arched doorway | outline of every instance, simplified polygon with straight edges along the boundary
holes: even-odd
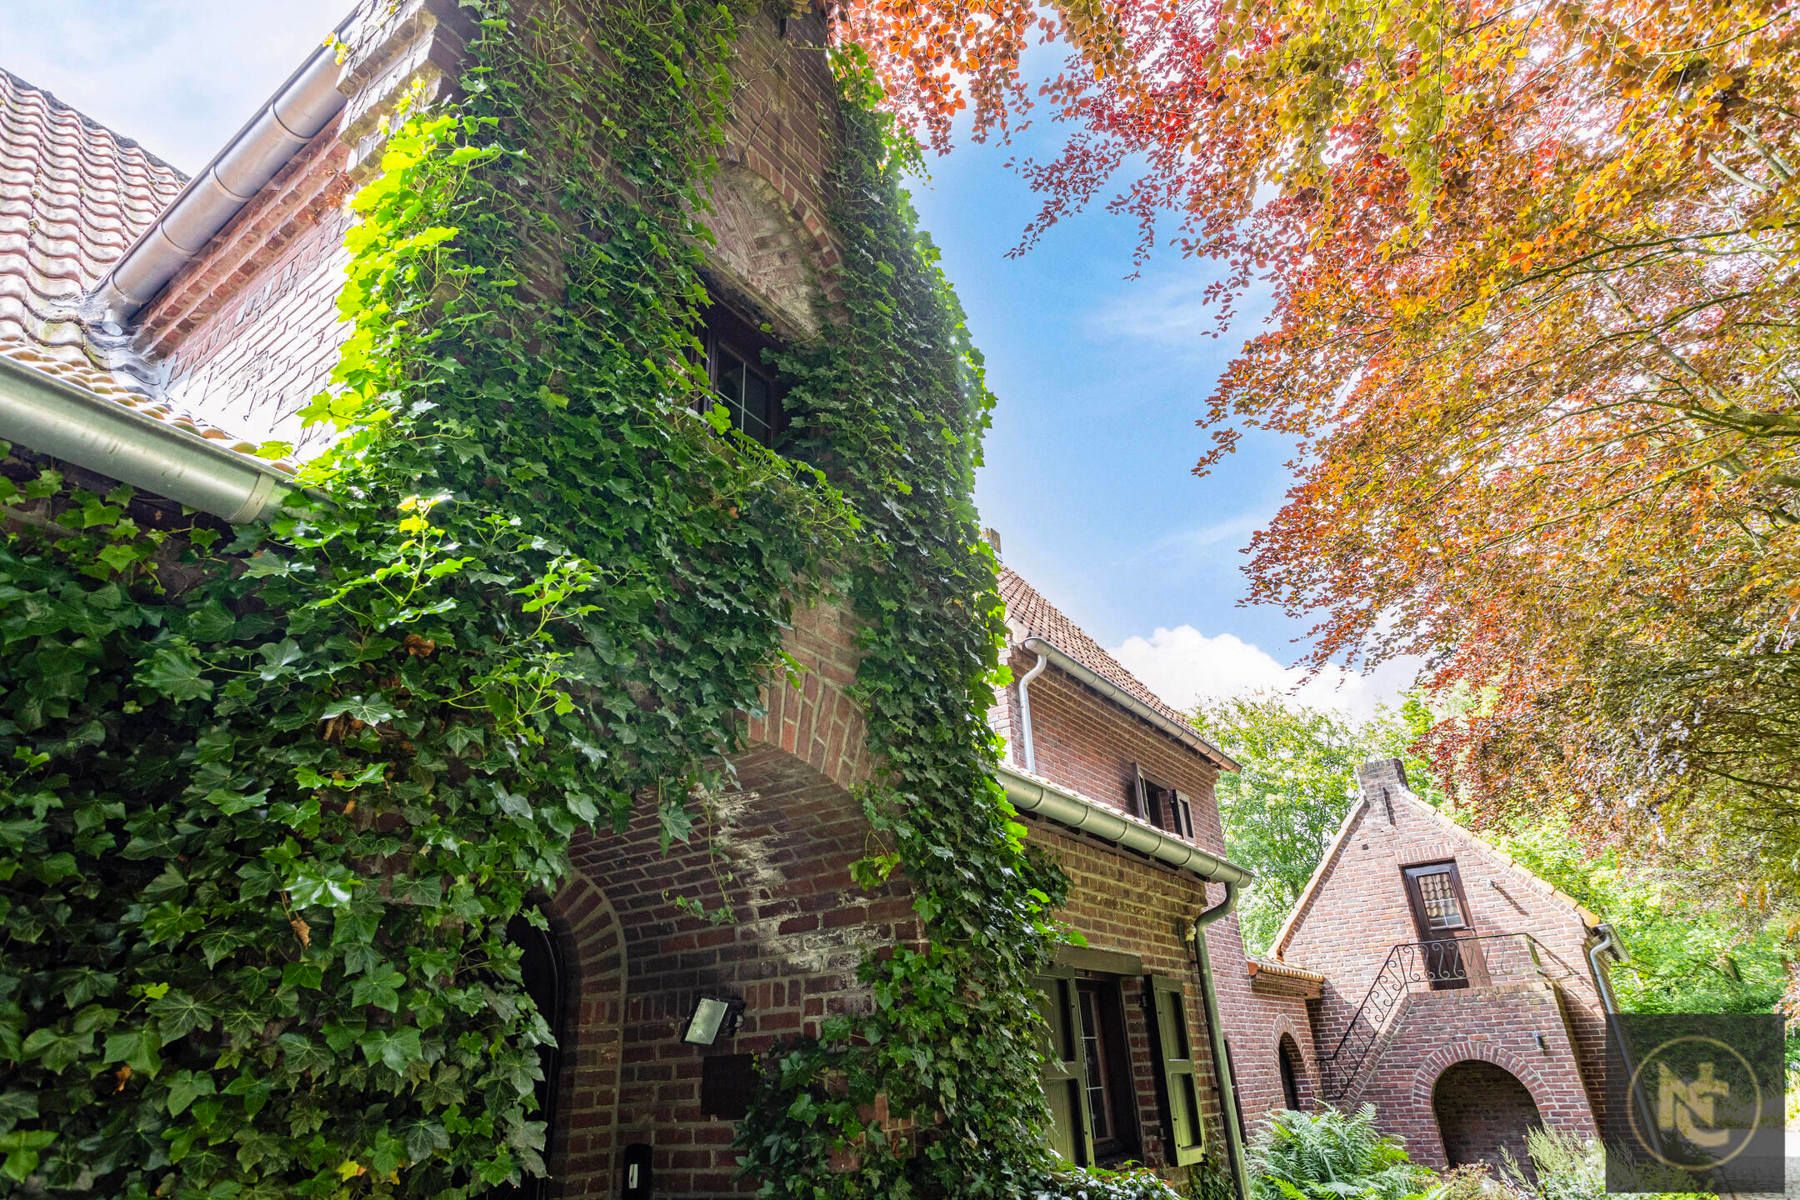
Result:
[[[1304,1102],[1302,1082],[1305,1078],[1304,1060],[1294,1039],[1290,1034],[1282,1033],[1278,1043],[1278,1065],[1284,1106],[1290,1110],[1300,1110]]]
[[[1506,1069],[1485,1061],[1467,1060],[1450,1065],[1439,1077],[1433,1089],[1433,1107],[1448,1166],[1486,1164],[1498,1169],[1508,1154],[1529,1172],[1525,1141],[1527,1131],[1542,1124],[1538,1109],[1527,1087]]]
[[[507,926],[507,939],[521,950],[520,967],[526,992],[550,1028],[554,1043],[538,1047],[542,1077],[535,1085],[537,1117],[546,1127],[545,1164],[555,1170],[550,1161],[558,1145],[561,1071],[568,1038],[569,974],[563,948],[554,927],[541,929],[522,915],[514,917]],[[500,1190],[492,1194],[494,1200],[548,1200],[552,1195],[553,1178],[527,1177],[519,1187]]]

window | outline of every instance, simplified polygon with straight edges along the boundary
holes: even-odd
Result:
[[[1298,1110],[1301,1106],[1299,1080],[1303,1069],[1297,1044],[1290,1035],[1283,1033],[1278,1041],[1278,1065],[1284,1105],[1288,1110]]]
[[[775,348],[775,342],[729,309],[714,305],[706,314],[704,340],[707,376],[718,402],[726,409],[732,427],[771,447],[784,427],[780,382],[773,370],[764,363],[764,351]]]
[[[1050,1033],[1042,1082],[1051,1108],[1051,1144],[1058,1154],[1078,1165],[1095,1165],[1129,1158],[1138,1151],[1137,1103],[1124,1018],[1121,983],[1118,977],[1079,977],[1070,969],[1039,979],[1042,1001],[1039,1008]]]
[[[1117,982],[1080,980],[1076,987],[1085,1062],[1084,1084],[1087,1092],[1089,1120],[1094,1151],[1100,1162],[1120,1157],[1128,1147],[1129,1133],[1135,1126],[1129,1065]]]
[[[1144,775],[1141,768],[1134,766],[1135,777],[1128,789],[1128,810],[1159,828],[1190,840],[1195,838],[1191,800],[1174,789],[1159,783]]]
[[[1451,862],[1407,869],[1405,874],[1411,890],[1416,914],[1423,934],[1444,930],[1468,928],[1455,864]]]

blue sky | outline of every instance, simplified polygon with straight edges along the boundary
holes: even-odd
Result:
[[[1005,257],[1037,205],[1027,186],[1003,164],[1015,154],[1048,153],[1058,143],[1054,123],[1042,119],[1011,147],[968,145],[930,162],[931,178],[913,188],[923,222],[940,246],[1000,400],[977,493],[986,521],[1001,532],[1008,560],[1154,688],[1179,705],[1203,695],[1296,685],[1300,675],[1288,669],[1306,627],[1269,608],[1243,608],[1242,546],[1279,506],[1288,482],[1285,447],[1271,438],[1252,438],[1213,475],[1196,479],[1189,470],[1208,443],[1193,421],[1240,340],[1257,329],[1265,306],[1246,303],[1230,336],[1218,341],[1200,301],[1209,266],[1162,250],[1137,279],[1129,279],[1136,227],[1097,211],[1059,226],[1022,259]],[[204,163],[347,11],[347,0],[61,0],[57,5],[0,5],[0,64],[189,171]],[[1301,693],[1307,701],[1365,712],[1409,681],[1405,666],[1368,676],[1317,678]]]

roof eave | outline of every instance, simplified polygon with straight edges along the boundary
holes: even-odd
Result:
[[[1173,837],[1141,821],[1129,817],[1071,789],[1007,764],[1000,764],[996,775],[1015,809],[1042,816],[1068,828],[1136,852],[1207,881],[1242,886],[1252,881],[1252,872],[1205,849]]]
[[[295,483],[271,465],[0,355],[0,435],[31,450],[117,480],[235,524],[252,522],[272,514],[293,489]]]

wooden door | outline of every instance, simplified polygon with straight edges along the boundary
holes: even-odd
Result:
[[[1455,862],[1451,861],[1404,868],[1404,874],[1409,901],[1419,935],[1421,972],[1433,989],[1467,988],[1470,982],[1470,964],[1458,940],[1474,936],[1468,906]]]

